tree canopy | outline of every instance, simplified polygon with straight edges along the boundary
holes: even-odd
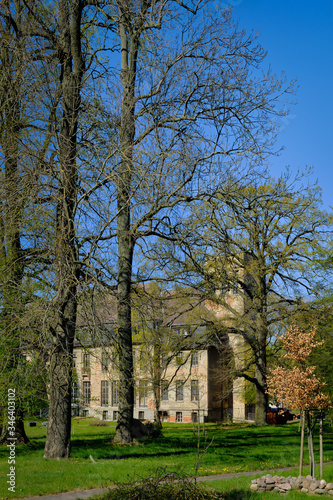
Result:
[[[244,378],[256,386],[256,422],[262,424],[266,422],[267,397],[266,393],[267,359],[267,347],[273,345],[277,337],[284,329],[287,321],[302,296],[311,293],[316,289],[317,275],[313,265],[317,249],[326,244],[327,235],[331,232],[331,216],[321,209],[320,190],[315,186],[304,186],[305,176],[293,179],[284,175],[279,180],[257,178],[249,185],[234,184],[227,195],[211,197],[201,204],[194,206],[184,226],[181,238],[182,253],[178,253],[179,259],[177,263],[212,302],[220,315],[228,318],[227,329],[244,338],[242,363],[238,363],[235,376]],[[255,375],[250,369],[255,366]]]

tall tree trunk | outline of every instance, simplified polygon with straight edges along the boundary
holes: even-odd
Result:
[[[5,395],[10,387],[16,389],[16,418],[15,433],[18,441],[26,443],[28,439],[24,431],[23,412],[20,402],[24,396],[20,391],[21,387],[16,386],[15,373],[20,364],[22,355],[22,341],[20,328],[18,322],[24,311],[24,303],[22,285],[24,270],[24,259],[21,243],[21,229],[24,198],[22,183],[20,176],[19,161],[20,153],[19,149],[20,137],[23,125],[20,102],[24,69],[26,62],[24,58],[24,43],[20,36],[21,20],[21,5],[17,1],[14,7],[6,0],[3,5],[7,16],[2,25],[0,52],[0,57],[2,69],[0,92],[0,112],[1,122],[0,145],[3,158],[4,171],[2,191],[3,197],[0,202],[0,275],[2,294],[2,305],[0,313],[1,330],[1,350],[4,357],[1,361],[2,369],[5,374]],[[7,417],[3,412],[2,417],[2,430],[0,442],[5,442],[7,438]],[[11,16],[16,16],[17,29],[13,33]]]
[[[52,344],[50,351],[50,382],[49,393],[50,397],[49,418],[44,458],[68,458],[70,454],[71,398],[73,352],[77,307],[78,258],[75,237],[75,227],[74,223],[78,188],[78,177],[76,161],[77,147],[77,129],[80,104],[80,93],[84,67],[81,55],[81,45],[80,34],[82,7],[81,0],[75,0],[69,4],[66,0],[60,0],[60,38],[59,45],[61,68],[61,80],[63,100],[63,110],[60,135],[59,152],[59,181],[57,207],[56,246],[55,250],[57,291],[55,323],[51,328]]]
[[[117,442],[128,443],[132,441],[132,435],[131,431],[133,420],[134,396],[133,359],[132,342],[131,293],[133,253],[134,249],[134,240],[131,229],[131,185],[133,169],[133,144],[135,133],[135,87],[136,69],[139,41],[135,34],[129,35],[126,29],[126,15],[120,8],[120,17],[121,61],[121,80],[123,89],[122,116],[120,132],[121,152],[120,165],[118,171],[118,183],[117,187],[118,199],[117,235],[118,239],[118,338],[120,386],[119,415],[114,440]]]
[[[258,335],[257,344],[258,347],[256,355],[255,378],[257,379],[258,385],[256,385],[256,395],[255,418],[255,425],[266,425],[267,421],[267,407],[268,403],[266,374],[266,344],[267,338],[265,330],[264,333],[262,332]]]
[[[159,412],[161,399],[161,361],[162,363],[161,354],[161,343],[159,338],[159,334],[158,330],[153,330],[152,335],[154,344],[153,347],[152,375],[153,387],[154,398],[155,408],[155,419],[157,428],[160,429],[162,428],[162,423]]]
[[[247,287],[247,293],[245,301],[245,309],[251,324],[252,324],[253,338],[251,346],[253,352],[255,367],[255,391],[256,395],[255,414],[255,425],[266,425],[267,421],[267,405],[268,401],[267,390],[267,372],[266,347],[268,334],[267,319],[267,298],[266,277],[261,275],[264,268],[264,257],[258,248],[259,258],[254,258],[249,254],[245,254],[244,261],[246,265],[245,271],[245,280]]]

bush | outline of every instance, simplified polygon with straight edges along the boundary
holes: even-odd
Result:
[[[206,490],[202,485],[195,484],[192,479],[176,473],[167,473],[164,469],[160,469],[156,476],[143,479],[139,484],[128,484],[119,486],[98,497],[99,500],[164,500],[168,499],[177,500],[222,500],[223,498],[221,493]]]

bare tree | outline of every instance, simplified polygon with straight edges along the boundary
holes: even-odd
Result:
[[[0,342],[2,402],[6,399],[8,387],[16,388],[16,424],[19,437],[27,442],[23,424],[23,412],[34,396],[33,385],[38,388],[37,375],[33,371],[33,362],[26,360],[26,352],[31,341],[32,330],[24,319],[28,305],[32,299],[33,285],[27,276],[27,270],[33,268],[36,263],[36,250],[29,245],[33,231],[33,221],[27,219],[31,212],[31,200],[37,191],[36,181],[38,177],[35,157],[38,149],[37,114],[33,106],[38,106],[37,89],[40,73],[35,51],[28,34],[32,27],[25,4],[19,1],[13,2],[9,0],[1,3],[0,10],[0,57],[2,69],[0,80],[0,176],[1,180],[0,201],[0,235],[1,305],[0,320],[1,338]],[[4,424],[2,438],[6,438],[6,428]]]
[[[186,210],[186,204],[222,188],[227,173],[231,168],[235,173],[245,158],[259,162],[271,148],[275,133],[275,126],[272,116],[285,113],[279,102],[292,88],[270,73],[261,73],[258,68],[266,55],[252,35],[246,36],[232,24],[230,11],[216,12],[212,4],[198,3],[197,8],[185,8],[182,3],[164,0],[159,2],[125,2],[118,0],[113,14],[116,18],[117,35],[115,39],[120,53],[120,74],[110,78],[108,85],[112,90],[114,121],[118,129],[118,147],[109,153],[116,168],[111,184],[116,189],[117,201],[106,237],[116,240],[116,247],[109,246],[118,256],[118,266],[113,271],[118,287],[118,339],[120,355],[120,401],[116,440],[130,443],[133,406],[133,374],[130,291],[132,283],[143,278],[144,269],[140,267],[140,252],[148,254],[157,238],[172,240]]]
[[[59,56],[59,74],[62,97],[62,109],[56,177],[57,183],[55,242],[54,250],[56,287],[55,312],[54,322],[50,327],[52,338],[49,354],[50,372],[50,381],[49,392],[50,398],[49,419],[44,456],[48,458],[69,457],[70,451],[71,398],[72,374],[72,361],[77,309],[77,288],[79,272],[79,266],[76,239],[75,217],[77,206],[78,187],[77,136],[81,97],[81,91],[84,68],[81,46],[81,21],[84,4],[79,0],[70,3],[65,0],[59,0],[58,7],[60,16],[58,37],[53,42]],[[46,35],[51,36],[50,32]]]

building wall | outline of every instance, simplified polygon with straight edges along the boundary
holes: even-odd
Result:
[[[200,348],[193,357],[191,351],[182,351],[182,364],[179,364],[179,359],[174,358],[166,368],[161,378],[169,383],[167,392],[168,396],[167,400],[161,396],[159,410],[163,420],[171,422],[181,421],[190,422],[197,419],[200,414],[200,420],[211,417],[208,398],[213,401],[212,385],[208,391],[208,370],[209,350]],[[119,405],[113,404],[112,391],[113,384],[118,382],[117,363],[113,360],[112,351],[108,349],[108,371],[102,371],[102,348],[89,349],[75,348],[74,350],[77,379],[79,390],[79,410],[80,414],[105,418],[109,420],[116,419],[116,413]],[[149,368],[146,364],[145,370],[137,360],[135,371],[136,383],[134,417],[144,419],[155,420],[155,407],[151,379],[149,375]],[[102,407],[102,381],[108,382],[108,404]],[[90,404],[84,401],[84,386],[90,383]],[[143,382],[147,382],[147,394],[143,396],[143,391],[139,391]],[[136,345],[134,358],[139,361],[139,347]],[[86,366],[87,354],[90,359],[89,367]],[[182,391],[178,389],[182,383]],[[182,399],[179,398],[182,392]]]
[[[174,422],[178,421],[187,422],[200,420],[217,421],[225,417],[230,408],[230,403],[223,401],[221,381],[216,373],[216,366],[224,366],[219,361],[220,351],[213,347],[206,347],[193,352],[189,350],[182,351],[182,360],[174,358],[162,372],[161,380],[168,382],[168,400],[161,396],[159,410],[162,421]],[[73,406],[73,411],[81,415],[92,416],[109,420],[117,420],[118,405],[116,399],[118,377],[117,360],[111,348],[99,348],[75,348],[74,353],[79,393],[78,404]],[[134,345],[135,375],[135,398],[134,417],[153,421],[155,417],[155,407],[152,383],[152,355],[142,359],[141,354],[141,345]],[[233,416],[235,420],[245,420],[244,390],[242,378],[234,381],[233,390]],[[84,388],[90,385],[90,403],[84,400]],[[102,400],[102,381],[106,386],[107,400],[104,406]],[[182,399],[179,398],[179,386],[183,383]],[[237,346],[238,339],[233,339],[233,347]],[[101,365],[107,361],[107,371]],[[87,366],[87,356],[89,356],[89,366]],[[146,382],[146,392],[142,389]]]

